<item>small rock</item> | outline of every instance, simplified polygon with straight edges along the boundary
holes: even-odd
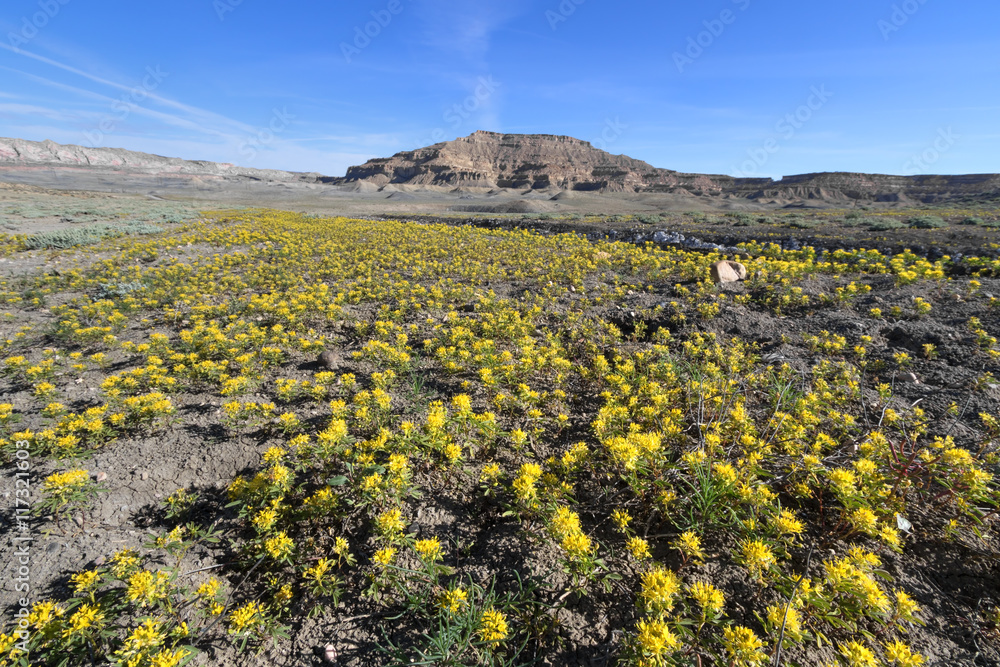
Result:
[[[338,354],[331,350],[324,350],[319,357],[319,362],[325,367],[330,370],[338,370],[342,361]]]
[[[338,656],[335,647],[331,644],[327,644],[324,648],[324,660],[329,664],[336,664],[338,660]]]
[[[145,481],[147,480],[149,476],[148,472],[144,471],[142,472],[141,472],[139,476],[141,481]]]
[[[745,279],[747,274],[745,266],[739,262],[729,261],[721,261],[712,264],[710,268],[710,274],[714,283],[733,283]]]
[[[76,523],[81,528],[84,524],[84,519],[82,514],[76,514],[73,518],[74,523]]]
[[[920,381],[914,373],[910,372],[911,373],[906,373],[901,376],[901,381],[908,383],[916,384],[920,384]]]
[[[97,473],[95,478],[97,482],[101,482],[106,480],[107,478],[107,473],[106,473],[102,471]]]

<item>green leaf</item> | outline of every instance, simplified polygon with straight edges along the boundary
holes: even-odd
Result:
[[[330,486],[343,486],[348,482],[348,478],[343,475],[332,477],[327,480],[327,484]]]

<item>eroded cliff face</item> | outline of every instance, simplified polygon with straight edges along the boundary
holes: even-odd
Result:
[[[686,187],[710,191],[718,189],[711,177],[683,174],[654,167],[645,162],[622,155],[614,155],[595,148],[588,142],[566,136],[511,134],[478,131],[469,136],[411,151],[401,152],[389,158],[379,158],[349,169],[344,182],[368,181],[378,185],[393,184],[524,189],[552,188],[565,190],[635,192],[657,187]]]
[[[819,173],[790,176],[777,181],[767,178],[739,178],[723,175],[689,174],[654,167],[645,162],[621,155],[613,155],[594,147],[588,142],[566,136],[507,134],[478,131],[469,136],[384,158],[379,158],[349,169],[343,182],[367,181],[378,186],[389,184],[526,189],[552,188],[566,190],[621,192],[683,192],[703,196],[727,196],[758,200],[821,200],[833,203],[866,202],[897,202],[934,203],[971,198],[1000,198],[1000,175],[992,174],[959,176],[900,176],[854,173]]]

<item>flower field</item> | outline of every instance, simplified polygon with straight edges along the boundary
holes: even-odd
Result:
[[[723,287],[709,281],[709,264],[733,256],[525,231],[310,216],[271,210],[213,211],[156,232],[103,237],[86,246],[40,248],[25,235],[0,235],[3,264],[39,266],[0,279],[0,452],[12,516],[16,472],[30,469],[31,517],[6,520],[1,665],[127,665],[306,664],[383,665],[892,666],[1000,664],[1000,588],[997,525],[1000,424],[1000,266],[995,246],[960,262],[869,250],[789,250],[753,240],[740,246],[747,281]],[[31,600],[15,590],[17,536],[31,535]]]

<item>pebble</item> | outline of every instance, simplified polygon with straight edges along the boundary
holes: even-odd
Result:
[[[338,659],[337,652],[335,648],[332,644],[327,644],[324,648],[324,660],[329,664],[333,664],[337,663]]]
[[[141,481],[143,481],[147,480],[149,476],[148,472],[144,471],[142,472],[141,472],[139,476]]]
[[[102,471],[97,473],[95,478],[97,482],[101,482],[106,480],[107,478],[107,473],[106,473]]]

